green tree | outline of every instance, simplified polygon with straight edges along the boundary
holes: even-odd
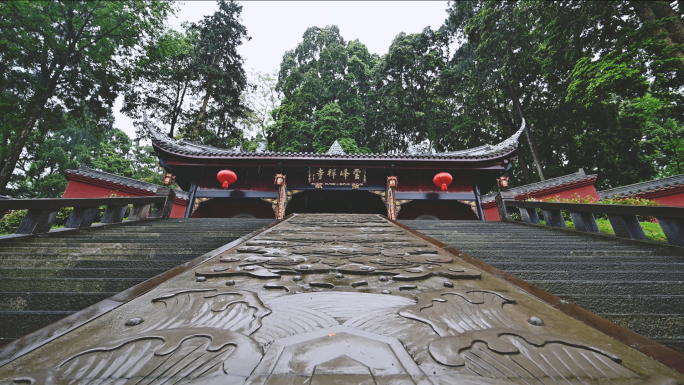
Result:
[[[248,109],[244,116],[237,120],[237,124],[239,128],[243,133],[244,137],[242,145],[244,149],[250,152],[255,152],[259,145],[266,145],[267,129],[275,123],[273,119],[273,114],[276,108],[280,105],[282,98],[282,94],[276,90],[277,80],[277,74],[263,73],[252,71],[251,76],[254,82],[253,87],[248,87],[241,97],[244,99],[244,103]]]
[[[677,65],[682,61],[674,38],[683,15],[669,5],[667,16],[657,16],[652,9],[665,2],[545,2],[541,1],[513,2],[478,1],[453,3],[449,10],[448,28],[459,44],[449,68],[444,70],[441,82],[447,95],[454,95],[459,105],[453,129],[442,137],[465,142],[493,142],[482,137],[502,138],[509,135],[518,126],[522,115],[532,129],[530,145],[519,148],[517,183],[535,180],[528,169],[529,163],[538,163],[537,175],[557,176],[573,172],[579,167],[599,172],[599,185],[607,187],[647,180],[659,174],[664,167],[673,170],[676,157],[657,154],[674,154],[677,140],[662,141],[667,137],[675,138],[681,119],[682,78]],[[638,114],[640,102],[647,94],[661,102],[652,120]],[[650,19],[638,16],[640,7],[649,8],[655,16]]]
[[[381,139],[373,145],[385,152],[408,150],[409,144],[426,142],[429,149],[438,139],[438,132],[444,132],[444,125],[450,126],[450,111],[443,96],[437,91],[441,88],[440,77],[448,60],[448,36],[442,31],[435,31],[426,27],[421,33],[409,35],[400,32],[389,47],[389,52],[381,58],[373,70],[373,81],[376,86],[377,110],[371,125],[375,134],[374,138]]]
[[[272,113],[275,121],[268,131],[269,147],[281,151],[313,152],[327,150],[335,140],[347,138],[356,143],[362,143],[358,151],[367,152],[373,147],[372,137],[377,133],[369,130],[367,124],[369,112],[376,109],[372,91],[371,69],[377,64],[378,56],[370,54],[365,46],[357,41],[345,42],[336,26],[329,26],[324,28],[314,27],[310,28],[304,33],[302,42],[293,50],[285,53],[280,69],[276,91],[283,93],[282,104]]]
[[[178,32],[168,28],[157,40],[145,47],[144,54],[138,58],[130,74],[130,80],[131,86],[127,88],[122,112],[135,120],[139,137],[149,137],[147,130],[150,125],[159,130],[167,133],[172,139],[177,133],[176,129],[180,126],[189,124],[190,119],[189,106],[194,96],[192,91],[197,85],[199,77],[194,65],[196,60],[195,52],[198,36],[194,29],[189,28],[188,24],[183,24],[183,32]],[[146,114],[149,118],[146,122],[144,118]]]
[[[8,1],[0,3],[0,34],[3,38],[0,43],[2,90],[3,127],[2,169],[0,173],[0,193],[4,193],[28,140],[37,129],[42,128],[44,134],[52,121],[64,111],[77,113],[86,108],[97,117],[105,116],[123,83],[123,73],[129,61],[124,58],[134,56],[136,47],[155,37],[160,30],[166,17],[174,9],[169,2],[130,1],[126,2],[98,1],[56,1]]]
[[[190,112],[194,120],[181,128],[183,136],[192,141],[218,146],[236,146],[242,139],[242,133],[235,122],[248,111],[241,96],[249,84],[243,66],[244,60],[236,50],[243,42],[251,39],[247,34],[247,29],[241,24],[240,15],[243,7],[234,1],[218,0],[219,10],[197,23],[190,24],[189,29],[198,35],[194,50],[195,59],[191,67],[200,79],[193,86],[193,92],[198,98],[197,103],[193,105]]]
[[[86,109],[80,114],[73,113],[63,116],[57,129],[44,134],[39,130],[34,131],[28,141],[23,155],[16,166],[19,172],[12,175],[11,184],[15,187],[10,190],[12,196],[27,198],[47,198],[60,197],[64,191],[68,182],[65,177],[65,170],[76,169],[81,165],[124,176],[160,184],[162,172],[156,161],[150,154],[151,146],[143,146],[134,142],[122,131],[114,128],[114,119],[111,112],[104,118],[98,118]]]

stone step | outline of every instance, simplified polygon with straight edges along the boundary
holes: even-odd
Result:
[[[479,249],[475,248],[460,248],[457,244],[451,243],[447,244],[461,251],[471,255],[495,257],[520,256],[538,255],[543,256],[567,256],[571,255],[592,256],[648,256],[653,254],[653,252],[647,252],[627,250],[604,250],[598,249],[570,250],[536,249],[532,248],[528,249],[508,250],[504,251],[506,246],[502,245],[502,248],[492,248],[493,244],[488,244],[486,248]]]
[[[182,234],[181,233],[154,234],[153,238],[150,234],[104,234],[96,236],[87,237],[83,237],[45,238],[36,239],[26,238],[20,238],[16,239],[12,242],[6,242],[0,246],[0,249],[14,245],[20,246],[53,245],[59,246],[68,244],[71,245],[97,243],[107,241],[103,243],[115,242],[126,243],[139,243],[141,242],[155,244],[178,240],[177,236]],[[218,232],[214,233],[202,232],[203,239],[212,240],[223,240],[227,238],[236,238],[243,233],[239,231],[232,231],[228,232]]]
[[[105,245],[100,246],[78,247],[70,247],[53,248],[48,246],[32,247],[27,246],[7,249],[8,252],[29,254],[38,253],[76,254],[85,253],[98,254],[104,251],[107,252],[115,252],[125,254],[145,253],[156,252],[164,252],[165,250],[172,250],[175,252],[183,252],[192,253],[196,251],[197,249],[189,247],[182,248],[171,245],[162,248],[146,246],[141,246],[137,244],[131,244],[124,247],[117,245],[113,245],[109,246]],[[231,242],[229,240],[223,244]]]
[[[546,263],[580,263],[584,264],[597,263],[616,263],[620,262],[631,263],[684,263],[684,257],[680,256],[653,255],[641,256],[609,255],[604,256],[594,255],[563,255],[559,256],[539,255],[517,255],[513,256],[507,255],[499,255],[495,256],[483,257],[477,258],[488,263],[494,262],[501,263],[531,263],[535,262]]]
[[[65,317],[74,313],[74,311],[0,311],[0,317],[3,326],[0,330],[0,338],[11,340],[18,338],[42,327],[57,321]]]
[[[684,352],[684,339],[653,339],[653,340],[674,350],[680,352]]]
[[[123,269],[146,268],[157,268],[169,270],[181,264],[185,261],[192,259],[186,257],[174,260],[148,259],[115,260],[107,259],[82,259],[60,260],[45,259],[43,260],[38,259],[16,260],[0,260],[0,268],[95,268],[109,269],[116,268]]]
[[[5,293],[0,293],[0,311],[78,311],[117,294],[116,292],[81,292],[77,293],[65,292],[34,292],[30,293],[20,292],[9,292]]]
[[[676,339],[684,335],[684,316],[668,314],[636,315],[606,314],[600,312],[599,315],[611,321],[628,328],[651,339]]]
[[[537,271],[507,270],[507,272],[517,277],[527,281],[534,281],[538,280],[551,281],[555,280],[560,281],[573,280],[578,286],[585,281],[599,281],[610,282],[615,280],[636,282],[639,281],[646,282],[659,280],[666,281],[673,281],[684,278],[684,271],[646,271],[640,270],[624,271],[593,271],[583,270],[561,271]]]
[[[55,292],[120,292],[130,287],[142,282],[151,277],[143,278],[113,278],[109,279],[95,278],[28,278],[24,277],[18,278],[11,277],[0,279],[0,292],[46,292],[50,291]]]
[[[0,279],[12,277],[13,278],[28,278],[32,277],[39,278],[99,278],[103,279],[120,278],[138,278],[145,279],[153,277],[164,272],[169,269],[161,268],[132,268],[126,269],[84,268],[65,268],[61,269],[49,268],[24,268],[20,269],[12,268],[0,268]]]
[[[563,299],[594,312],[628,315],[633,314],[637,315],[652,314],[684,314],[684,295],[614,295],[592,294],[590,295],[564,295]]]
[[[653,281],[584,281],[580,283],[573,280],[526,280],[530,283],[554,294],[562,298],[568,295],[593,294],[600,293],[603,295],[625,295],[626,293],[644,295],[684,295],[684,281],[680,280],[666,281],[665,280]]]
[[[684,272],[684,263],[658,263],[650,261],[646,262],[624,262],[620,263],[612,262],[599,262],[595,261],[583,262],[550,262],[545,260],[530,262],[512,262],[498,260],[500,261],[491,261],[491,264],[506,271],[589,271],[599,272],[608,271],[632,271],[640,269],[647,271],[661,271]]]
[[[197,249],[191,251],[177,252],[174,250],[164,251],[166,250],[156,250],[148,252],[134,253],[127,254],[123,253],[105,253],[99,254],[77,253],[66,253],[62,254],[56,253],[34,253],[30,254],[30,259],[43,260],[76,260],[80,259],[85,260],[140,260],[149,259],[172,260],[192,258],[196,257],[214,249],[222,245],[217,245],[215,248]],[[12,260],[21,259],[22,256],[27,257],[25,253],[0,253],[0,260]]]

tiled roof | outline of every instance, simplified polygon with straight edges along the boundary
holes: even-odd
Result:
[[[92,169],[82,165],[78,170],[66,170],[67,175],[71,174],[108,182],[137,189],[144,190],[152,192],[156,192],[161,186],[154,184],[101,171]],[[177,198],[185,200],[189,200],[189,194],[190,193],[178,190],[174,190]]]
[[[637,195],[654,192],[661,191],[679,186],[684,185],[684,174],[680,174],[674,176],[638,183],[600,191],[598,193],[600,199],[608,199],[617,196],[623,197]]]
[[[590,175],[586,175],[583,169],[580,168],[577,173],[570,174],[555,178],[547,179],[543,181],[521,186],[510,188],[508,191],[513,193],[516,196],[549,189],[561,186],[566,184],[573,183],[589,179],[594,179],[598,176],[594,174]],[[494,200],[496,193],[491,193],[482,196],[482,203],[486,203]]]
[[[183,140],[179,141],[171,139],[167,136],[152,129],[152,141],[154,146],[166,152],[187,156],[196,157],[223,158],[250,158],[271,157],[294,158],[303,156],[313,158],[336,158],[340,157],[361,159],[380,158],[405,159],[488,159],[496,158],[509,154],[518,148],[518,139],[525,127],[524,122],[519,130],[511,137],[496,145],[485,145],[470,149],[437,153],[425,153],[415,154],[407,153],[385,154],[345,154],[344,152],[312,153],[276,152],[267,151],[252,153],[245,151],[241,148],[223,149],[191,143]],[[331,150],[335,147],[334,143]]]

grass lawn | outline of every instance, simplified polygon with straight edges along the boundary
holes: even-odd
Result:
[[[653,240],[667,242],[667,240],[659,224],[658,223],[644,222],[640,222],[645,234],[648,239]],[[608,219],[597,219],[596,221],[600,232],[610,234],[614,234],[612,227]],[[574,225],[572,221],[566,221],[566,227],[574,230]],[[542,225],[546,225],[545,224],[544,220],[540,221]]]

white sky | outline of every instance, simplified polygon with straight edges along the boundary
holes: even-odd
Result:
[[[447,1],[277,1],[242,1],[243,9],[242,13],[243,23],[252,39],[239,48],[239,52],[245,59],[245,68],[248,72],[252,69],[261,72],[276,72],[285,51],[294,49],[301,40],[306,29],[313,26],[324,27],[332,24],[337,25],[343,38],[347,41],[358,39],[367,46],[371,53],[385,54],[395,36],[400,33],[417,33],[427,26],[437,29],[443,24],[446,18]],[[169,20],[170,25],[178,30],[183,21],[198,21],[205,15],[213,13],[217,7],[216,1],[180,1],[180,12]],[[132,139],[136,134],[131,120],[118,112],[121,107],[121,97],[115,104],[116,127],[125,131]]]

